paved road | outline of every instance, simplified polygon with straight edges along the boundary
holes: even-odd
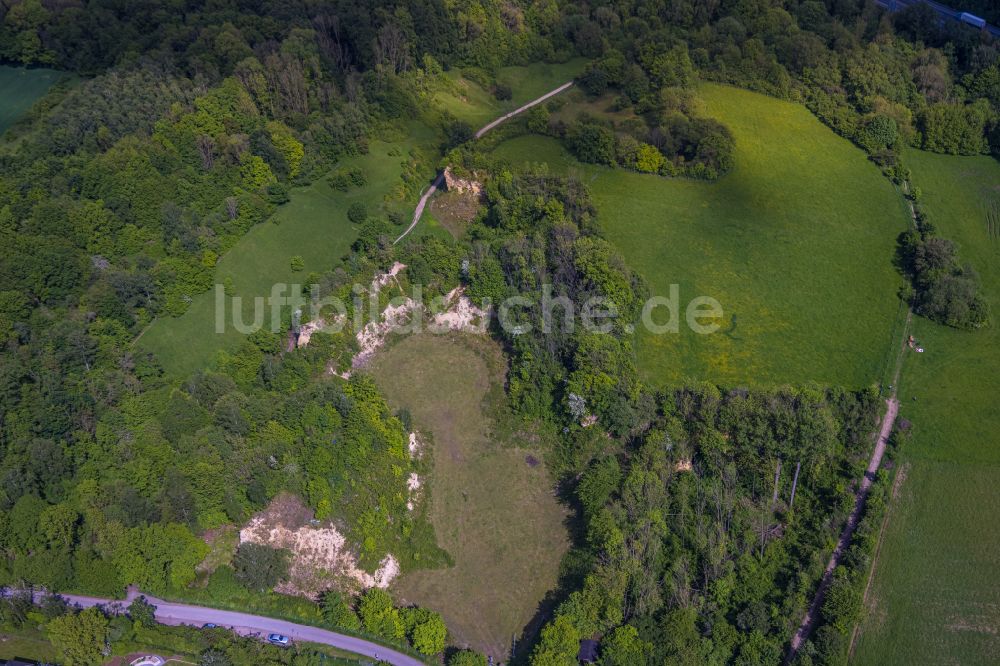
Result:
[[[789,652],[785,663],[790,664],[810,633],[818,615],[831,581],[833,572],[847,548],[864,510],[871,488],[880,465],[898,412],[899,404],[894,396],[886,401],[887,409],[882,422],[877,442],[868,466],[856,495],[855,505],[842,532],[829,561],[816,594],[798,630],[792,640]]]
[[[566,90],[574,84],[570,81],[508,113],[492,121],[477,131],[474,136],[476,139],[480,138],[496,126]],[[416,208],[410,226],[394,241],[395,245],[408,235],[418,223],[429,199],[442,185],[444,177],[442,172],[436,178],[428,189],[421,197]]]
[[[294,640],[323,644],[368,657],[378,659],[396,666],[427,666],[421,660],[380,645],[358,638],[311,626],[240,612],[222,610],[187,604],[168,602],[146,595],[146,599],[156,607],[155,616],[158,622],[168,625],[191,625],[199,627],[207,623],[213,623],[221,627],[230,628],[236,633],[245,636],[260,635],[264,637],[271,632],[288,636]],[[69,602],[82,608],[100,605],[123,609],[141,593],[131,588],[124,601],[68,594],[60,595]]]
[[[939,14],[941,17],[957,21],[960,21],[959,17],[963,10],[957,10],[952,8],[930,0],[876,0],[877,5],[890,11],[898,11],[921,3],[926,4]],[[1000,28],[988,24],[984,29],[995,37],[1000,37]]]

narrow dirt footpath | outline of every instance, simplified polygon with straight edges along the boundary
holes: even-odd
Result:
[[[894,395],[886,401],[887,410],[883,418],[877,442],[868,466],[856,496],[854,508],[848,519],[830,559],[817,592],[798,630],[792,640],[786,663],[790,664],[810,633],[821,608],[834,571],[847,548],[864,510],[870,491],[884,454],[886,446],[898,413],[899,404]]]
[[[475,138],[480,138],[493,128],[513,117],[533,107],[566,90],[574,84],[570,81],[535,99],[489,123],[475,133]]]
[[[474,136],[476,139],[480,138],[492,129],[504,122],[564,91],[573,86],[574,82],[570,81],[529,102],[514,110],[492,121],[477,131]],[[442,185],[444,177],[443,173],[439,173],[431,185],[421,197],[415,210],[410,225],[394,242],[395,245],[408,235],[418,223],[429,199]]]
[[[397,244],[410,233],[419,221],[429,199],[438,189],[441,186],[444,179],[443,172],[438,174],[436,178],[431,185],[421,197],[415,210],[410,224],[406,230],[392,243]]]

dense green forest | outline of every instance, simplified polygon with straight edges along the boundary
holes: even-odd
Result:
[[[646,432],[621,454],[595,457],[574,486],[587,534],[574,571],[583,584],[560,606],[532,656],[532,665],[568,664],[580,639],[604,634],[606,664],[666,663],[771,664],[781,662],[784,642],[796,627],[821,565],[818,556],[854,502],[849,483],[863,468],[877,402],[873,394],[810,389],[767,392],[725,391],[710,386],[658,393],[657,414]],[[842,605],[835,590],[823,610],[829,629],[821,632],[802,663],[844,658],[843,628],[852,626],[856,592],[847,588]],[[868,554],[860,546],[850,552],[851,559],[866,561]]]
[[[198,535],[217,526],[244,521],[283,490],[301,495],[318,516],[342,521],[368,568],[392,551],[406,568],[447,563],[426,520],[406,512],[407,415],[392,413],[369,378],[342,381],[324,372],[354,351],[350,336],[318,336],[311,346],[288,353],[279,334],[260,333],[191,378],[167,382],[156,357],[136,351],[133,341],[154,318],[181,315],[194,296],[212,287],[217,259],[289,198],[289,188],[331,175],[347,188],[364,175],[336,172],[339,159],[367,152],[369,142],[417,117],[436,131],[451,160],[484,173],[487,205],[460,241],[419,234],[394,247],[398,210],[356,210],[360,239],[316,278],[323,294],[342,295],[399,259],[428,298],[464,283],[473,299],[497,301],[551,283],[573,300],[604,296],[619,313],[610,334],[495,330],[511,359],[507,390],[517,417],[537,421],[559,435],[549,463],[574,490],[582,535],[568,561],[563,601],[533,653],[533,664],[571,664],[570,645],[600,633],[628,663],[774,663],[817,580],[817,557],[837,532],[875,420],[876,398],[860,386],[747,392],[739,388],[643,386],[636,378],[630,328],[645,294],[643,283],[599,232],[584,184],[539,173],[505,171],[468,143],[471,128],[427,103],[447,68],[495,84],[499,66],[584,56],[592,61],[578,83],[592,96],[612,94],[631,124],[585,116],[554,123],[543,108],[527,116],[525,129],[560,136],[580,159],[674,177],[719,178],[733,165],[727,128],[698,116],[688,90],[699,76],[802,102],[834,130],[858,144],[896,180],[906,180],[899,153],[906,144],[955,155],[1000,152],[1000,67],[997,46],[981,33],[961,25],[941,25],[918,8],[889,17],[869,2],[850,0],[645,0],[613,4],[601,2],[388,1],[50,2],[23,0],[0,4],[0,58],[8,62],[56,67],[88,77],[78,85],[57,86],[9,135],[0,153],[0,581],[119,596],[128,582],[156,594],[185,589],[208,548]],[[957,326],[982,326],[989,318],[954,248],[924,227],[904,239],[900,261],[919,311]],[[839,660],[849,610],[832,609],[806,658]],[[416,643],[411,627],[383,599],[366,631]],[[426,176],[414,161],[403,188],[415,200]],[[794,510],[789,495],[791,468],[802,465]],[[349,613],[329,612],[330,625],[355,624]],[[365,615],[365,601],[340,600],[350,613]],[[781,461],[778,500],[772,500],[774,470]],[[526,309],[524,323],[541,323],[542,312]],[[597,416],[598,428],[579,425],[585,416]]]
[[[1000,13],[994,3],[989,0],[945,0],[940,3],[959,11],[968,12],[985,19],[995,25],[1000,21]]]

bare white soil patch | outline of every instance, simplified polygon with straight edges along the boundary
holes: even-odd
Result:
[[[389,335],[394,332],[403,332],[413,321],[413,317],[423,313],[424,305],[406,296],[389,303],[381,313],[378,320],[367,323],[356,335],[358,351],[351,360],[351,368],[357,369],[365,366],[379,349],[383,347]],[[433,333],[443,333],[451,331],[459,331],[482,334],[487,332],[491,311],[477,306],[464,293],[464,287],[458,286],[442,298],[444,310],[433,315],[427,328]],[[371,284],[371,295],[375,296],[385,287],[395,280],[407,265],[396,261],[387,272],[376,274]],[[296,347],[303,347],[309,344],[312,336],[330,325],[324,319],[318,319],[302,325]],[[338,376],[346,380],[351,376],[351,371],[338,372],[332,364],[328,369],[329,374]],[[334,326],[344,326],[344,318],[341,314],[333,321]]]
[[[420,497],[420,491],[422,483],[418,474],[411,472],[407,480],[408,498],[407,506],[408,510],[413,511]]]
[[[395,281],[396,276],[407,266],[400,262],[394,262],[389,271],[384,273],[376,274],[371,284],[371,294],[377,294],[386,286],[391,282]]]
[[[484,188],[482,183],[478,180],[478,174],[472,174],[472,177],[465,179],[456,176],[450,165],[444,169],[444,177],[447,191],[463,193],[469,192],[475,195],[481,195]]]
[[[408,297],[400,301],[388,304],[379,317],[379,321],[366,324],[356,337],[359,349],[352,361],[352,368],[360,368],[367,364],[377,351],[384,345],[389,334],[414,328],[412,318],[423,314],[424,305]],[[444,333],[450,331],[461,331],[481,334],[486,333],[491,313],[477,306],[465,295],[463,287],[457,287],[444,297],[443,304],[446,309],[433,315],[427,329],[434,333]],[[384,282],[386,276],[392,274],[393,279],[405,266],[397,262],[393,267],[397,272],[382,274],[373,281],[373,287]]]
[[[463,287],[455,287],[445,298],[445,303],[448,309],[435,315],[432,320],[432,332],[459,331],[481,334],[486,334],[491,312],[478,307],[465,295]]]
[[[423,444],[420,440],[416,431],[409,433],[408,449],[410,457],[414,459],[420,457],[422,450]]]
[[[403,302],[395,305],[389,304],[381,314],[380,321],[367,323],[357,335],[357,339],[359,350],[352,360],[352,368],[362,367],[368,362],[378,349],[384,345],[389,334],[398,330],[408,323],[414,312],[421,307],[419,303],[407,297]]]
[[[360,568],[356,557],[345,536],[331,524],[314,526],[308,518],[312,514],[296,498],[286,495],[276,499],[269,508],[253,517],[240,531],[240,541],[286,549],[291,552],[289,580],[274,588],[279,593],[309,597],[315,599],[327,589],[335,588],[352,592],[373,587],[386,588],[399,573],[399,564],[391,554],[387,555],[373,574]]]
[[[350,370],[346,370],[342,372],[338,371],[335,364],[332,362],[328,364],[327,371],[330,375],[336,376],[344,380],[349,380],[352,374]]]
[[[330,325],[325,319],[319,319],[305,323],[300,328],[299,334],[296,346],[300,348],[308,345],[313,334],[317,332],[321,332],[329,326],[339,327],[344,325],[344,315],[338,315]]]

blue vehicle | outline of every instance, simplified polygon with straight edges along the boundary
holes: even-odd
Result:
[[[987,23],[985,19],[966,12],[964,12],[959,15],[959,20],[963,22],[981,29],[985,27]]]
[[[291,645],[291,640],[289,637],[276,633],[272,633],[267,636],[267,641],[278,646],[287,647]]]
[[[217,626],[215,623],[205,623],[202,627],[202,629],[212,629],[217,628],[218,624]]]

